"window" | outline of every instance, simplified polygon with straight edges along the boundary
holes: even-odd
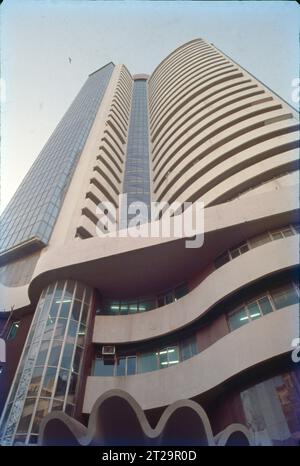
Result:
[[[260,235],[256,236],[253,238],[249,240],[249,242],[252,248],[254,248],[262,245],[270,241],[270,236],[268,232]]]
[[[250,249],[249,248],[248,244],[244,242],[245,243],[242,243],[236,247],[232,249],[230,249],[229,254],[230,252],[231,259],[233,259],[246,252]]]
[[[13,322],[10,328],[8,333],[7,340],[11,340],[15,338],[17,334],[20,325],[20,321],[15,321],[17,322]]]
[[[268,296],[263,296],[258,298],[254,301],[249,302],[237,310],[229,314],[228,320],[230,329],[232,331],[251,321],[259,318],[263,315],[265,315],[273,311],[273,308],[271,304],[270,300]]]
[[[188,292],[188,287],[186,283],[185,283],[176,287],[174,291],[175,299],[176,300],[181,298],[187,294]]]
[[[114,360],[110,360],[112,359],[106,361],[102,358],[96,358],[94,368],[94,376],[113,376],[114,374]]]
[[[222,266],[226,263],[229,262],[230,258],[229,253],[227,250],[226,252],[217,257],[214,262],[216,268],[218,268]]]
[[[157,353],[157,354],[159,358],[159,366],[160,368],[164,368],[174,364],[179,363],[179,351],[177,346],[174,346],[170,347],[164,348]]]
[[[185,360],[190,358],[196,354],[198,353],[196,341],[196,338],[193,336],[183,340],[180,344],[180,352],[181,360]]]
[[[272,298],[276,309],[280,309],[287,306],[294,304],[297,304],[299,300],[296,290],[292,284],[287,284],[283,286],[279,288],[278,288],[271,292]]]
[[[133,375],[136,373],[136,356],[122,356],[124,357],[119,357],[116,362],[116,375],[118,376]]]
[[[132,375],[136,374],[136,356],[131,356],[127,357],[127,375]]]
[[[275,240],[280,239],[286,237],[293,236],[294,234],[293,229],[292,231],[291,227],[287,227],[279,230],[275,230],[270,232],[270,233],[272,240]]]
[[[244,325],[249,322],[249,317],[245,307],[243,307],[230,314],[228,319],[230,330],[232,331]]]
[[[157,369],[157,356],[155,352],[148,352],[150,353],[145,353],[140,355],[138,359],[139,363],[139,372],[142,373],[152,371]]]

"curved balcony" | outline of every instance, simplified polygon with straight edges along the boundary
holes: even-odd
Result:
[[[296,266],[298,262],[298,245],[299,239],[298,235],[271,242],[255,248],[227,263],[213,272],[206,278],[193,290],[178,301],[145,313],[137,314],[106,316],[96,316],[95,320],[93,338],[93,343],[126,343],[151,339],[170,333],[186,326],[205,314],[215,305],[240,289],[271,274]]]
[[[298,305],[293,305],[280,312],[270,313],[262,319],[256,320],[227,335],[199,354],[177,365],[162,370],[124,377],[88,377],[84,400],[83,413],[90,413],[95,400],[108,390],[116,388],[124,390],[134,397],[144,410],[166,406],[179,399],[194,397],[215,387],[249,368],[282,354],[288,353],[291,349],[291,341],[298,336],[299,322],[299,316]]]

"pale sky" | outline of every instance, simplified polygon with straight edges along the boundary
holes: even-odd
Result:
[[[295,107],[292,101],[292,80],[298,77],[299,64],[298,59],[299,9],[296,2],[284,1],[221,1],[217,2],[193,1],[132,1],[42,0],[4,0],[0,7],[1,17],[1,88],[2,92],[1,127],[1,210],[5,207],[43,146],[83,84],[88,75],[108,62],[124,63],[131,73],[151,73],[163,58],[181,44],[193,39],[200,37],[213,44],[250,72]]]

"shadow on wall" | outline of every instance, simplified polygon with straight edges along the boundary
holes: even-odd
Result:
[[[138,403],[127,393],[121,390],[115,389],[108,391],[98,398],[93,407],[89,420],[88,428],[63,412],[52,412],[44,418],[40,427],[39,440],[39,445],[78,445],[82,446],[95,445],[99,446],[136,445],[167,445],[198,446],[253,445],[253,441],[250,433],[246,427],[241,424],[232,424],[214,437],[212,431],[208,417],[202,407],[194,401],[188,400],[180,400],[170,405],[163,413],[157,425],[154,429],[150,426],[144,412]]]

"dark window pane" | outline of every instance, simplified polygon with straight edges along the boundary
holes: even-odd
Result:
[[[78,321],[80,316],[81,306],[82,303],[79,301],[75,300],[73,304],[72,309],[71,319],[75,319],[73,320]]]
[[[86,328],[85,325],[81,324],[80,325],[78,335],[77,344],[81,346],[85,345],[84,344],[85,336],[86,332]]]
[[[127,357],[127,375],[134,375],[136,372],[136,357],[134,356],[129,356],[131,357]]]
[[[178,286],[177,286],[174,291],[175,297],[177,299],[179,299],[184,296],[188,293],[188,288],[187,284],[182,284]]]
[[[72,358],[74,347],[75,346],[71,343],[66,343],[65,345],[63,354],[61,362],[61,367],[68,369],[71,367]]]
[[[23,432],[27,433],[31,419],[35,402],[37,400],[34,398],[30,398],[26,399],[18,427],[17,432],[23,433],[21,432]]]
[[[88,313],[89,307],[85,302],[83,305],[81,320],[81,322],[85,324],[87,320],[88,316]]]
[[[69,416],[73,416],[74,414],[74,405],[68,404],[67,403],[65,411]]]
[[[263,297],[258,300],[261,310],[263,314],[264,315],[265,315],[273,311],[270,301],[268,297]]]
[[[124,357],[122,358],[118,358],[116,364],[116,375],[119,376],[124,376],[125,374],[126,362],[126,358]]]
[[[261,314],[260,309],[257,302],[255,302],[247,304],[248,311],[250,316],[251,320],[256,320],[256,319],[261,317]]]
[[[53,400],[52,408],[51,411],[62,411],[63,409],[63,401],[55,400]]]
[[[71,301],[69,298],[64,298],[64,299],[61,305],[60,313],[60,317],[68,318],[69,312]]]
[[[54,338],[63,340],[64,338],[67,323],[67,319],[58,319],[56,328]]]
[[[81,359],[83,350],[80,347],[76,347],[74,359],[73,364],[73,371],[75,372],[79,372]]]
[[[68,371],[64,369],[60,369],[57,381],[56,389],[55,394],[55,398],[59,398],[64,399],[64,397],[66,393],[67,383],[68,379],[69,371]]]
[[[47,354],[49,347],[49,341],[42,341],[39,352],[37,358],[36,365],[44,365]]]
[[[43,367],[36,367],[33,372],[32,378],[29,387],[28,391],[27,396],[37,396],[40,386],[41,382],[41,378],[43,371]]]
[[[50,400],[41,398],[38,403],[36,412],[32,428],[32,433],[38,434],[40,424],[42,420],[48,413],[49,404]]]
[[[157,369],[157,356],[155,352],[150,352],[152,353],[145,353],[140,355],[139,358],[139,371],[140,373],[152,371]]]
[[[60,353],[61,355],[62,342],[53,340],[52,348],[49,355],[48,365],[51,366],[57,366],[59,361]]]
[[[52,367],[48,367],[44,378],[43,386],[41,394],[44,396],[51,397],[53,389],[54,382],[57,369]]]
[[[18,322],[13,322],[13,323],[10,328],[7,338],[7,340],[11,340],[15,338],[17,334],[20,324],[19,320]]]
[[[296,291],[292,285],[293,284],[290,284],[283,286],[275,290],[271,293],[276,309],[280,309],[287,306],[294,304],[297,304],[299,299],[297,295]]]
[[[94,376],[113,376],[114,374],[114,362],[112,362],[104,364],[104,360],[102,359],[97,359],[95,360],[94,371]]]
[[[240,327],[249,322],[249,319],[247,314],[245,308],[242,308],[238,310],[230,315],[229,314],[228,320],[231,331],[232,331]]]
[[[226,250],[226,252],[217,257],[214,262],[216,268],[218,268],[222,266],[230,260],[229,254]]]
[[[76,391],[77,383],[78,376],[72,372],[70,382],[68,395],[67,397],[67,401],[73,403],[75,400],[75,395]]]

